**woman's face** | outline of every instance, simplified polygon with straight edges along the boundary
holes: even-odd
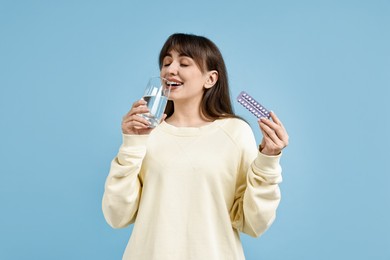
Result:
[[[205,84],[207,79],[207,73],[203,73],[192,58],[182,55],[175,51],[171,51],[168,55],[164,57],[161,70],[160,75],[168,80],[171,84],[171,90],[170,94],[169,99],[175,102],[190,102],[198,105],[201,100],[203,95],[204,89]]]

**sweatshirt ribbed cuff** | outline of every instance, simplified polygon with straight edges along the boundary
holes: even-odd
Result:
[[[253,164],[254,171],[260,173],[269,181],[267,182],[274,183],[278,183],[282,181],[282,177],[281,174],[282,170],[279,162],[282,155],[282,153],[278,155],[274,156],[270,156],[263,154],[259,152],[258,155]]]

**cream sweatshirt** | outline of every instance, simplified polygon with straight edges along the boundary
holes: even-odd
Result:
[[[235,260],[245,259],[239,235],[240,231],[255,237],[260,236],[273,222],[280,199],[280,193],[278,185],[282,180],[279,162],[280,156],[269,156],[259,153],[253,133],[249,125],[240,119],[220,119],[200,128],[188,127],[176,127],[163,122],[148,135],[123,135],[123,143],[116,158],[112,162],[110,172],[106,181],[102,207],[106,221],[114,228],[122,228],[134,223],[133,230],[122,259],[149,260],[226,260],[230,259]]]

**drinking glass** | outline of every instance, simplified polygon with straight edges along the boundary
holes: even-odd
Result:
[[[148,120],[152,124],[148,127],[152,128],[156,127],[160,122],[163,116],[169,96],[170,92],[170,88],[168,86],[167,82],[168,82],[165,78],[159,77],[153,77],[149,79],[149,80],[144,93],[142,99],[146,101],[149,112],[147,113],[141,114],[141,116]]]

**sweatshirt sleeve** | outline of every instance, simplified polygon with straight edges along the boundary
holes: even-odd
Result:
[[[142,189],[142,182],[140,181],[139,174],[143,159],[146,153],[146,144],[148,136],[146,135],[123,135],[123,142],[116,157],[111,163],[110,171],[105,183],[105,188],[102,201],[102,210],[107,223],[114,228],[121,228],[127,226],[135,221]]]
[[[256,147],[255,141],[247,140],[246,145],[244,149],[241,160],[241,164],[238,175],[234,202],[230,214],[233,227],[240,231],[256,238],[266,231],[273,222],[275,218],[277,208],[281,198],[278,184],[282,181],[280,161],[281,154],[277,156],[268,156],[261,153],[256,149],[251,149],[249,145],[253,148],[253,143]],[[247,138],[251,138],[252,134]]]

